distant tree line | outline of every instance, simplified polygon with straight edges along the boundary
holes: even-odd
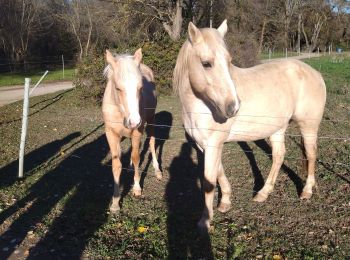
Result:
[[[291,51],[315,51],[319,48],[322,52],[331,45],[349,49],[350,45],[350,0],[344,0],[0,0],[0,62],[3,66],[0,70],[24,70],[29,61],[46,61],[63,54],[66,59],[74,60],[79,62],[92,53],[100,53],[108,47],[134,46],[141,42],[157,42],[166,39],[173,41],[180,41],[185,34],[188,22],[192,21],[200,27],[208,27],[211,23],[215,27],[227,18],[230,29],[228,36],[228,43],[240,47],[244,51],[249,51],[256,55],[267,49],[287,49]]]

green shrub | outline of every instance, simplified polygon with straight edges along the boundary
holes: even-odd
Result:
[[[112,51],[119,54],[128,53],[133,54],[136,49],[142,47],[143,57],[143,63],[150,67],[154,72],[157,91],[160,94],[171,94],[171,89],[172,75],[178,53],[183,41],[175,42],[168,40],[163,40],[156,42],[146,42],[134,47],[120,47],[116,49],[112,49]],[[98,101],[101,100],[105,87],[106,81],[103,77],[103,70],[105,66],[104,53],[96,53],[87,57],[77,65],[77,73],[75,83],[79,91],[78,92],[82,98],[92,98]]]
[[[97,101],[101,101],[105,87],[106,81],[103,76],[103,71],[105,66],[104,55],[102,54],[94,54],[88,56],[84,58],[82,62],[78,63],[76,71],[76,77],[74,83],[77,89],[78,95],[82,98],[91,98]]]
[[[172,93],[172,77],[175,66],[178,53],[185,39],[175,42],[168,39],[164,39],[156,42],[145,42],[137,46],[131,47],[119,47],[115,49],[112,49],[112,51],[119,54],[124,53],[128,53],[133,54],[136,49],[142,47],[143,57],[143,63],[150,67],[153,71],[155,76],[155,82],[158,94],[169,95]],[[77,74],[75,83],[78,89],[78,93],[84,98],[92,98],[100,102],[105,88],[106,81],[103,77],[103,70],[105,66],[104,53],[96,53],[84,59],[77,67]],[[233,56],[233,63],[238,66],[247,67],[256,63],[257,46],[250,41],[243,37],[232,37],[228,36],[227,40],[230,52]]]

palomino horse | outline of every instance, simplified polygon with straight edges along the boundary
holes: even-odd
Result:
[[[136,197],[141,195],[139,167],[140,156],[139,149],[146,122],[150,128],[150,147],[155,173],[157,178],[161,180],[162,176],[156,157],[155,146],[154,127],[153,129],[155,109],[157,101],[155,93],[154,77],[151,69],[145,65],[141,63],[142,57],[142,52],[139,48],[133,56],[127,55],[120,55],[114,56],[106,49],[106,60],[109,65],[105,68],[104,73],[108,80],[103,99],[102,108],[106,134],[112,157],[112,168],[114,180],[114,191],[110,211],[114,213],[120,209],[119,203],[120,199],[120,189],[119,184],[122,167],[120,159],[121,154],[120,143],[122,137],[130,137],[132,146],[131,159],[134,166],[134,181],[133,192]]]
[[[190,22],[188,29],[188,39],[183,45],[178,56],[173,78],[174,91],[178,93],[182,106],[182,116],[184,126],[187,132],[195,141],[204,154],[205,159],[203,188],[205,193],[205,208],[198,224],[199,228],[209,229],[213,213],[214,190],[217,180],[222,190],[222,198],[217,210],[221,212],[227,212],[230,207],[231,188],[224,171],[221,158],[223,143],[233,141],[251,141],[269,137],[272,146],[273,162],[272,167],[264,186],[254,197],[254,201],[264,202],[272,191],[280,168],[283,162],[285,152],[284,135],[291,119],[297,123],[301,131],[305,151],[308,177],[301,196],[303,200],[311,197],[315,181],[316,144],[319,125],[322,117],[326,99],[326,91],[325,84],[320,74],[309,66],[297,60],[291,60],[277,61],[244,69],[236,67],[231,64],[231,57],[225,45],[224,38],[227,31],[227,24],[226,19],[218,29],[205,28],[200,30]]]

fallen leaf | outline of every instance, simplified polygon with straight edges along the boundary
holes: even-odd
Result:
[[[273,258],[273,260],[280,260],[283,258],[279,255],[274,255]]]

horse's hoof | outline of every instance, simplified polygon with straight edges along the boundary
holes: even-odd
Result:
[[[157,180],[161,180],[163,176],[162,177],[162,172],[160,171],[156,171],[156,176]]]
[[[118,205],[111,205],[109,209],[111,214],[115,215],[119,213],[120,211],[120,206]]]
[[[142,190],[140,189],[134,189],[133,191],[133,195],[136,197],[140,197],[142,193]]]
[[[217,209],[218,209],[219,212],[224,213],[228,212],[230,210],[231,206],[231,204],[229,203],[220,202],[220,203]]]
[[[268,197],[268,195],[258,192],[253,199],[254,202],[260,202],[260,203],[265,201]]]
[[[312,193],[310,192],[303,191],[301,194],[300,199],[303,200],[307,200],[311,198],[312,197]]]

